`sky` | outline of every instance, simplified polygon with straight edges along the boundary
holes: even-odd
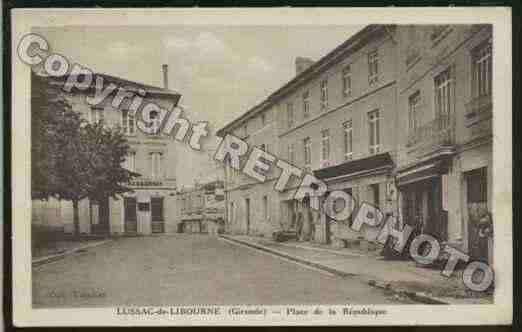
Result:
[[[48,40],[52,52],[56,52],[99,73],[104,73],[150,85],[163,87],[162,64],[169,64],[169,88],[182,94],[181,104],[187,109],[186,117],[192,121],[209,121],[210,137],[205,140],[204,152],[196,152],[183,145],[178,151],[183,154],[177,165],[178,183],[182,185],[192,185],[195,178],[206,177],[212,167],[209,155],[216,146],[215,131],[245,112],[295,76],[295,57],[303,56],[318,60],[363,27],[354,25],[321,27],[314,26],[173,26],[166,27],[81,27],[39,28],[34,30]]]

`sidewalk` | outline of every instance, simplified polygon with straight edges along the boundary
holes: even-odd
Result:
[[[85,240],[79,239],[81,240],[70,240],[56,241],[51,243],[45,247],[37,249],[33,252],[32,261],[32,266],[35,267],[60,259],[70,254],[90,248],[98,246],[113,240],[109,239],[93,239]]]
[[[360,279],[372,286],[391,290],[403,296],[407,296],[421,302],[436,304],[493,304],[493,295],[472,293],[465,288],[461,278],[462,273],[457,270],[451,278],[443,277],[438,270],[419,267],[412,261],[384,260],[377,256],[347,249],[336,249],[323,245],[319,245],[302,242],[285,242],[279,243],[270,239],[257,237],[232,235],[222,235],[222,238],[259,249],[345,277],[349,276]]]

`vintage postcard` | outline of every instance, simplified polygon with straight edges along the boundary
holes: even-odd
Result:
[[[512,258],[511,11],[507,8],[433,8],[109,9],[16,9],[12,11],[12,153],[13,309],[15,326],[339,325],[511,324],[512,318]]]

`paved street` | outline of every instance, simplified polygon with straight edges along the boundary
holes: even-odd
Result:
[[[218,238],[202,235],[177,234],[168,236],[124,238],[69,256],[62,260],[33,269],[33,303],[35,307],[48,307],[142,305],[214,304],[349,304],[399,304],[382,291],[371,287],[357,280],[333,276],[247,248],[228,243]]]

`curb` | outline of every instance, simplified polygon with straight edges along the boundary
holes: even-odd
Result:
[[[400,296],[405,296],[415,301],[420,302],[426,304],[452,304],[443,300],[433,297],[432,297],[420,292],[414,292],[403,289],[394,289],[387,283],[382,282],[378,282],[374,280],[368,280],[368,285],[377,288],[392,292]]]
[[[113,241],[112,239],[108,239],[100,242],[95,243],[87,244],[83,246],[68,250],[58,254],[46,256],[32,260],[32,267],[38,267],[46,264],[52,262],[62,259],[66,256],[67,256],[76,252],[90,248],[96,247]]]
[[[426,304],[451,304],[451,303],[429,296],[423,293],[391,288],[389,284],[384,282],[379,282],[373,279],[356,274],[345,272],[320,263],[298,257],[293,256],[278,250],[273,249],[256,243],[238,239],[224,235],[220,235],[221,238],[244,245],[263,251],[280,256],[289,260],[293,261],[319,269],[326,271],[333,274],[344,278],[349,277],[358,277],[366,281],[369,286],[393,292],[395,294],[407,297],[414,301]]]
[[[305,259],[293,256],[278,250],[272,249],[265,246],[242,240],[237,239],[223,235],[220,235],[221,238],[234,242],[258,249],[262,251],[268,252],[290,260],[319,269],[323,270],[341,277],[353,277],[357,275],[349,273],[327,266],[320,263]]]

